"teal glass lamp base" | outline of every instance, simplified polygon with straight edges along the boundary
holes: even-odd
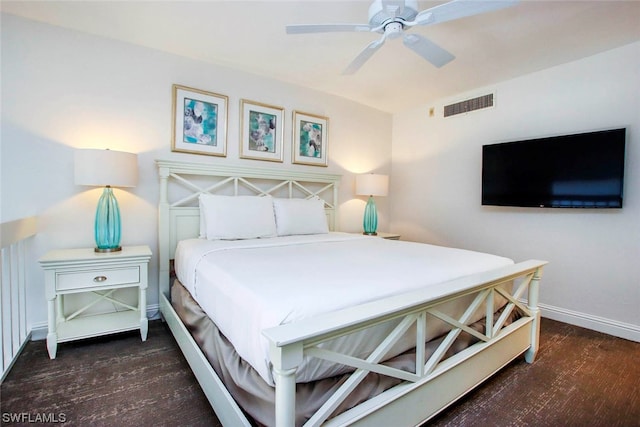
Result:
[[[94,227],[95,240],[96,244],[95,252],[116,252],[122,249],[120,245],[121,233],[121,224],[119,206],[111,188],[108,185],[104,190],[102,195],[99,200],[96,212]]]
[[[367,202],[364,213],[363,224],[364,235],[377,235],[377,211],[375,203],[373,196],[370,196]]]

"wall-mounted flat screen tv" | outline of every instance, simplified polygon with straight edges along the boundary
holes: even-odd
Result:
[[[482,161],[482,205],[529,207],[574,208],[622,208],[625,152],[626,128],[492,144],[483,146]]]

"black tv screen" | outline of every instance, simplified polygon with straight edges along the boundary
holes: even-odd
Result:
[[[502,143],[483,146],[482,163],[482,205],[529,207],[575,208],[622,208],[626,128]]]

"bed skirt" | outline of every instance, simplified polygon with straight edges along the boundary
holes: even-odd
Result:
[[[180,282],[176,278],[171,289],[171,302],[174,309],[229,392],[244,411],[258,425],[275,426],[275,389],[266,383],[254,369],[236,353],[233,347]],[[303,425],[340,386],[348,378],[347,374],[308,383],[298,383],[296,387],[296,425]],[[370,372],[365,379],[335,411],[334,416],[400,383],[401,380]],[[411,350],[393,358],[383,364],[411,372],[415,367],[415,350]],[[466,333],[462,333],[451,348],[445,358],[450,356],[477,342],[476,338]],[[431,355],[445,337],[441,337],[425,344],[426,355]],[[484,334],[485,323],[483,319],[469,326]],[[507,324],[517,319],[518,315],[515,310]]]

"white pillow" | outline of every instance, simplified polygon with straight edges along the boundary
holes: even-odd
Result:
[[[253,196],[226,196],[201,194],[199,198],[201,210],[201,218],[204,214],[204,223],[206,230],[206,238],[210,240],[230,240],[276,237],[276,229],[272,197],[268,196],[263,197]]]
[[[311,199],[294,199],[274,198],[273,202],[275,214],[277,231],[278,236],[312,234],[325,234],[329,232],[326,215],[324,208],[324,201],[316,197]]]

